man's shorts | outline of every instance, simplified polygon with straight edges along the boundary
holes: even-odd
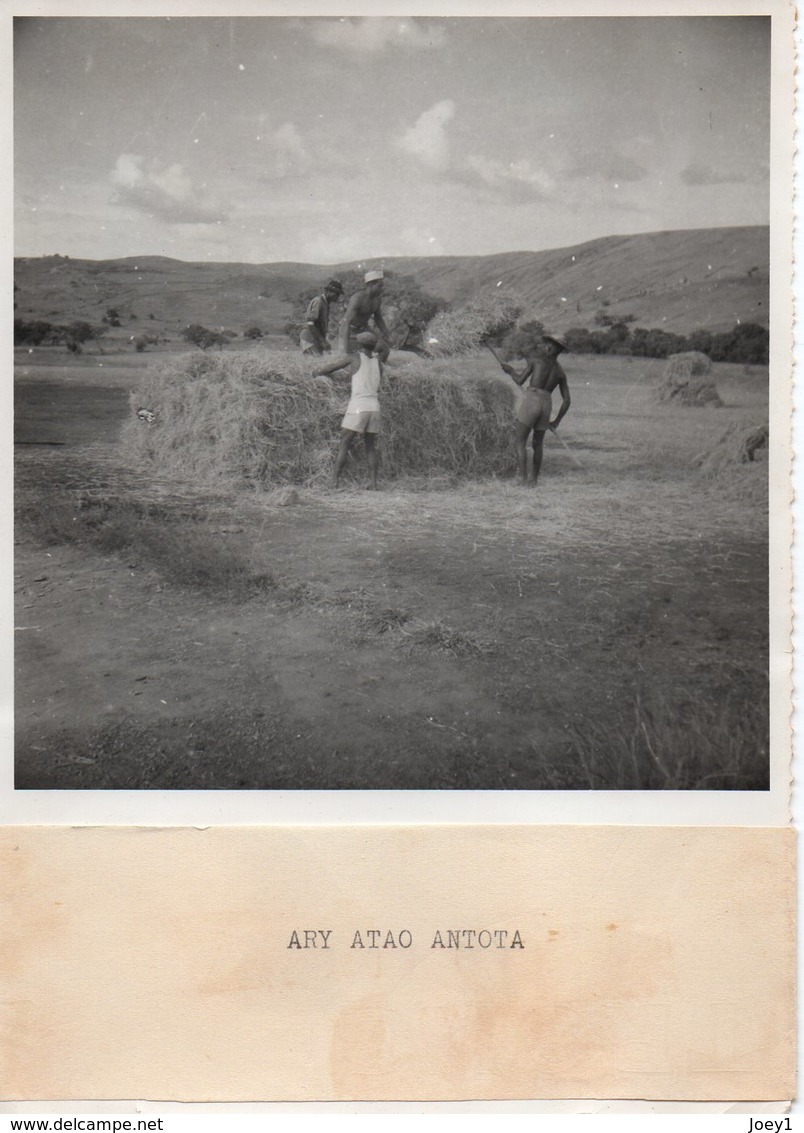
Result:
[[[536,432],[545,432],[548,428],[550,422],[552,403],[551,394],[547,391],[530,389],[525,391],[516,411],[516,421],[526,426]]]
[[[361,412],[347,412],[342,421],[341,428],[361,434],[369,433],[376,434],[380,432],[380,411],[363,411]]]
[[[324,352],[319,343],[309,330],[305,329],[301,331],[300,340],[300,345],[303,353],[320,355]]]

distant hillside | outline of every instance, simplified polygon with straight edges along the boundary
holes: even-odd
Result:
[[[767,226],[679,231],[610,237],[563,249],[465,257],[386,258],[361,261],[360,268],[379,267],[415,277],[424,289],[450,302],[464,300],[485,286],[500,284],[520,292],[535,316],[557,332],[572,326],[594,327],[595,314],[602,308],[612,317],[635,315],[634,325],[661,327],[684,335],[701,326],[716,331],[731,329],[739,321],[768,325],[769,269],[769,232]],[[357,264],[327,266],[290,263],[261,264],[188,263],[154,255],[98,262],[54,256],[15,260],[16,317],[61,322],[84,320],[97,325],[110,306],[119,311],[123,326],[112,333],[124,338],[142,331],[177,333],[191,322],[240,331],[255,323],[266,332],[281,333],[299,291]]]

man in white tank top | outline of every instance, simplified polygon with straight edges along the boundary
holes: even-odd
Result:
[[[353,360],[351,382],[351,396],[341,425],[342,433],[333,474],[333,487],[337,487],[351,447],[357,437],[363,436],[370,476],[370,488],[376,491],[379,462],[376,437],[380,430],[380,410],[378,393],[382,372],[382,364],[376,352],[378,344],[377,336],[369,332],[363,332],[356,335],[357,354]],[[329,373],[333,368],[331,364],[317,373]]]

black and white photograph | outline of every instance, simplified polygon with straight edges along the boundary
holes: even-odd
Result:
[[[771,15],[485,16],[21,16],[14,21],[14,792],[768,792],[773,734],[786,762],[787,724],[771,732],[771,608],[788,594],[769,580],[769,519],[790,495],[768,472],[788,438],[772,428],[770,407],[788,398],[790,327],[774,330],[773,277],[789,288],[789,214],[772,208],[772,184],[790,185],[787,146],[774,166],[772,99],[774,19]]]

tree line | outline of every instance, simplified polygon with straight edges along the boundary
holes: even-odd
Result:
[[[720,333],[701,328],[685,336],[662,329],[635,326],[635,315],[613,316],[602,310],[595,315],[595,328],[571,327],[562,334],[570,351],[581,354],[616,355],[664,358],[676,353],[696,351],[706,354],[711,360],[749,364],[767,364],[769,357],[769,329],[754,323],[737,323],[731,330]],[[383,311],[395,348],[421,352],[428,323],[440,312],[453,310],[455,306],[425,291],[413,277],[386,271]],[[81,353],[83,343],[101,338],[108,326],[120,326],[119,313],[111,307],[102,321],[107,326],[96,327],[81,320],[62,326],[42,320],[14,319],[14,345],[65,345],[72,353]],[[545,328],[539,319],[531,319],[512,328],[497,344],[507,357],[525,356],[538,342]],[[194,323],[182,332],[182,337],[190,344],[205,350],[215,346],[222,348],[237,334],[231,331],[214,331]],[[291,316],[283,328],[286,334],[297,342],[309,301],[321,291],[321,285],[302,290],[294,299]],[[363,275],[357,271],[340,272],[345,297],[332,307],[330,325],[336,328],[349,295],[363,286]],[[132,341],[138,352],[160,341],[154,336],[140,335]],[[244,338],[254,341],[263,336],[259,326],[250,326],[243,331]]]
[[[81,353],[82,345],[89,341],[99,339],[106,331],[101,327],[95,327],[85,321],[76,321],[67,325],[53,324],[45,320],[26,320],[14,318],[14,345],[55,345],[64,344],[72,353]]]
[[[715,332],[705,329],[697,329],[685,337],[659,328],[630,327],[626,322],[614,322],[604,329],[570,328],[562,334],[569,349],[574,352],[588,354],[609,354],[639,356],[650,358],[665,358],[673,354],[690,351],[705,353],[714,362],[735,362],[747,364],[767,364],[769,359],[769,330],[761,325],[750,323],[738,323],[728,332]]]

